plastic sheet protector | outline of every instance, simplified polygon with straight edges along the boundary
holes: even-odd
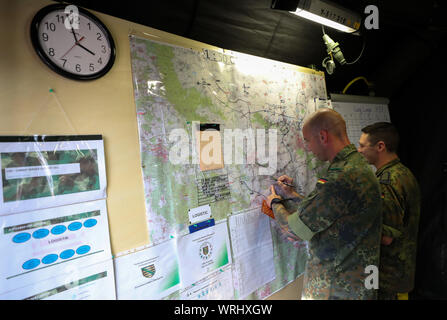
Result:
[[[0,191],[0,215],[4,215],[94,200],[106,198],[106,179],[103,141],[101,135],[90,135],[86,136],[28,136],[0,137],[1,176]]]
[[[45,280],[45,288],[52,289],[67,284],[67,279],[83,272],[84,267],[107,261],[112,259],[106,205],[106,200],[98,200],[89,202],[10,215],[1,217],[0,242],[0,251],[3,257],[0,261],[0,294],[7,298],[16,297],[13,291],[24,287],[37,285]],[[20,299],[26,298],[37,293],[21,289]],[[80,275],[76,280],[93,274],[97,274],[104,271],[102,266],[96,271]],[[109,270],[107,278],[113,285],[114,279]]]
[[[120,300],[130,300],[161,299],[170,294],[180,289],[180,284],[179,267],[176,252],[176,241],[172,239],[158,245],[154,246],[129,254],[118,257],[114,259],[116,279],[117,297]]]

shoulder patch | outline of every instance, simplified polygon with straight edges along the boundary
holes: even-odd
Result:
[[[391,184],[390,173],[391,172],[384,172],[380,177],[379,182],[383,184],[389,184],[387,185]]]

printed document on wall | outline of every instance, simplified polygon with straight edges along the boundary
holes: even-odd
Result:
[[[248,295],[260,287],[276,278],[274,262],[273,245],[269,217],[261,212],[257,208],[238,214],[229,217],[229,226],[234,258],[233,265],[235,276],[235,286],[237,290],[239,299],[243,299]]]
[[[0,137],[1,178],[0,189],[0,215],[4,215],[47,208],[106,198],[106,178],[103,140],[101,135],[88,135],[86,136],[24,136]]]
[[[0,251],[3,257],[0,261],[0,294],[58,276],[69,275],[86,266],[106,261],[112,257],[110,243],[106,204],[105,199],[77,204],[21,213],[0,217]]]
[[[175,240],[173,239],[151,247],[115,258],[114,260],[117,292],[117,298],[120,300],[128,300],[161,299],[180,289],[179,267],[178,265],[176,245]]]
[[[181,300],[234,300],[234,290],[233,283],[232,270],[231,265],[227,265],[227,266],[220,268],[211,274],[195,283],[189,286],[180,292],[180,296]]]
[[[182,287],[185,288],[206,277],[215,271],[231,263],[231,257],[230,246],[227,227],[227,223],[220,223],[216,225],[184,236],[178,239],[177,243]]]
[[[6,293],[0,294],[0,300],[116,300],[115,289],[115,285],[112,259],[86,267],[72,268],[71,272],[32,284]]]

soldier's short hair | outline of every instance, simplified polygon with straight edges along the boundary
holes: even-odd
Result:
[[[320,108],[308,118],[306,122],[309,127],[313,129],[315,133],[321,130],[327,130],[336,136],[341,139],[347,136],[346,129],[346,125],[345,121],[341,115],[333,109],[325,108]]]
[[[368,141],[373,145],[377,144],[378,141],[383,141],[385,145],[388,152],[397,152],[399,141],[399,134],[395,126],[388,122],[378,122],[367,126],[362,129],[362,133],[368,134]]]

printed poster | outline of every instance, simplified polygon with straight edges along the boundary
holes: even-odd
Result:
[[[228,265],[212,273],[206,277],[191,285],[186,288],[180,292],[180,300],[234,300],[234,292],[232,270],[231,265]]]
[[[179,265],[178,265],[176,245],[175,240],[170,240],[161,244],[132,253],[115,258],[114,260],[116,280],[117,296],[117,300],[136,300],[161,299],[170,294],[180,289]]]
[[[69,276],[84,267],[106,261],[112,257],[110,243],[106,204],[106,200],[98,200],[89,202],[52,208],[0,217],[0,251],[2,255],[0,262],[0,294],[37,283],[58,276]]]
[[[20,288],[6,293],[0,294],[0,300],[116,300],[115,289],[115,285],[112,259],[90,266],[73,269],[73,272],[61,275]]]
[[[273,241],[270,226],[270,219],[267,215],[260,213],[258,209],[254,209],[229,217],[229,225],[234,258],[233,268],[237,285],[236,286],[239,299],[244,299],[253,292],[264,285],[272,281],[276,278],[274,259]]]
[[[101,135],[90,135],[88,136],[34,136],[12,137],[0,137],[1,178],[0,189],[0,215],[4,215],[94,200],[106,198],[106,178],[103,141]]]
[[[206,277],[215,271],[220,269],[231,263],[231,255],[229,239],[226,223],[221,223],[216,225],[184,236],[178,239],[177,245],[178,251],[182,287],[185,288]]]

